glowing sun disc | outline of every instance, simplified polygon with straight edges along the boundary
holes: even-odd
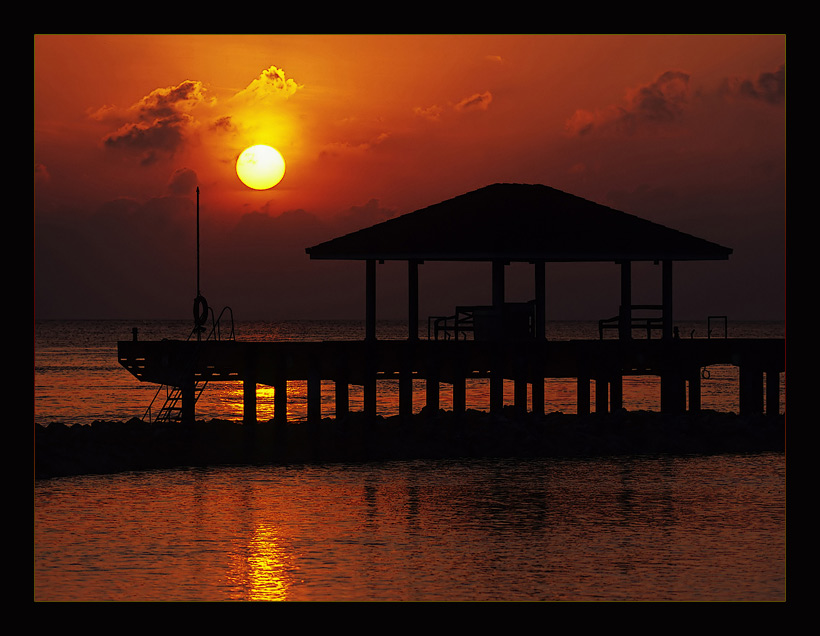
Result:
[[[270,189],[280,182],[285,172],[285,163],[280,153],[272,147],[265,145],[255,145],[244,150],[237,159],[236,170],[239,179],[247,186],[253,189],[260,190]]]

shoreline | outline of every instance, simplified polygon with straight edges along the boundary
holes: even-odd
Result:
[[[226,465],[274,465],[365,462],[397,460],[489,457],[548,458],[594,457],[620,455],[671,455],[785,452],[785,414],[774,417],[763,415],[746,416],[707,410],[694,413],[664,414],[647,411],[629,411],[581,416],[556,412],[541,416],[515,417],[510,408],[495,417],[480,411],[469,411],[457,418],[448,410],[429,416],[424,412],[405,418],[394,416],[366,420],[362,413],[353,413],[343,422],[329,417],[315,423],[299,422],[277,425],[272,420],[251,425],[225,420],[201,420],[191,427],[176,423],[150,424],[134,418],[126,422],[95,421],[88,425],[68,426],[58,422],[35,426],[35,480],[86,474],[105,474],[145,470]]]

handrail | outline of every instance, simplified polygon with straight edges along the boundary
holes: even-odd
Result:
[[[711,338],[711,331],[712,333],[711,323],[712,319],[722,319],[724,326],[724,338],[728,338],[728,319],[726,315],[720,316],[707,316],[707,338]]]
[[[216,319],[212,308],[210,306],[207,308],[208,314],[211,318],[211,329],[208,335],[205,339],[207,341],[213,339],[217,341],[221,341],[221,324],[223,316],[227,311],[230,316],[230,329],[227,340],[235,340],[234,321],[232,310],[229,306],[225,306],[220,313],[219,317]],[[189,341],[198,333],[204,332],[204,327],[196,324],[188,338]]]

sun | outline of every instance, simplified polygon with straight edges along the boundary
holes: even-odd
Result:
[[[258,190],[267,190],[278,184],[284,176],[285,170],[285,163],[283,158],[277,150],[267,145],[254,145],[244,150],[237,159],[236,170],[239,179],[248,187]]]

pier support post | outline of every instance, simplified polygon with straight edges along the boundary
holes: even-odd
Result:
[[[426,407],[430,415],[433,416],[439,411],[440,405],[440,397],[439,382],[437,377],[428,375],[426,382]]]
[[[610,410],[613,412],[622,408],[623,404],[623,377],[619,374],[611,376],[609,380],[610,394]]]
[[[248,348],[245,358],[243,381],[243,422],[248,425],[255,425],[257,422],[257,397],[256,388],[257,384],[255,352],[254,348]]]
[[[377,363],[375,341],[365,347],[365,369],[363,389],[363,403],[365,416],[369,420],[375,420],[377,413]]]
[[[349,388],[347,380],[342,378],[337,378],[335,382],[335,414],[337,421],[341,421],[347,418],[349,414]]]
[[[255,378],[251,375],[247,375],[243,380],[243,423],[247,425],[255,425],[257,422],[257,402],[256,383]]]
[[[516,372],[514,380],[514,388],[513,403],[516,415],[519,417],[523,417],[527,414],[528,390],[528,385],[526,377],[521,370]]]
[[[544,378],[538,374],[532,381],[531,390],[531,409],[533,414],[537,416],[543,416],[545,413],[545,393]]]
[[[595,393],[596,413],[608,413],[608,383],[605,377],[600,376],[595,378]]]
[[[758,369],[748,364],[741,364],[739,371],[739,405],[741,414],[759,414],[763,413],[763,373]]]
[[[413,409],[413,378],[410,370],[405,370],[401,372],[399,380],[399,412],[400,416],[405,417],[412,415]]]
[[[285,376],[280,376],[275,380],[274,387],[274,421],[277,426],[284,426],[287,422],[287,380]]]
[[[195,381],[193,376],[185,379],[180,389],[181,395],[181,420],[183,424],[194,424],[195,420],[195,406],[196,398]]]
[[[501,412],[503,408],[503,376],[500,370],[496,368],[491,370],[490,385],[490,412],[496,414]]]
[[[776,370],[770,370],[766,372],[766,414],[770,416],[775,416],[779,414],[780,401],[779,372]]]
[[[466,381],[462,368],[457,368],[454,373],[452,385],[452,407],[453,413],[456,418],[463,416],[466,411]]]
[[[408,417],[412,415],[413,411],[413,364],[415,356],[415,346],[413,337],[401,354],[400,363],[399,390],[399,413],[401,417]]]
[[[696,369],[689,375],[689,401],[688,410],[691,412],[696,412],[701,410],[701,382],[700,369]]]
[[[590,377],[579,372],[577,380],[577,387],[576,391],[577,395],[577,399],[576,414],[584,416],[589,415],[590,411],[590,402],[591,398],[590,389]]]
[[[670,370],[661,373],[661,412],[666,413],[681,413],[685,411],[686,397],[686,383],[685,379],[679,371],[674,370]]]
[[[307,386],[307,418],[309,423],[315,423],[321,420],[321,381],[319,371],[316,360],[311,360],[309,368]]]
[[[349,383],[348,360],[345,354],[340,352],[337,357],[335,373],[335,416],[338,421],[346,420],[349,414]]]

